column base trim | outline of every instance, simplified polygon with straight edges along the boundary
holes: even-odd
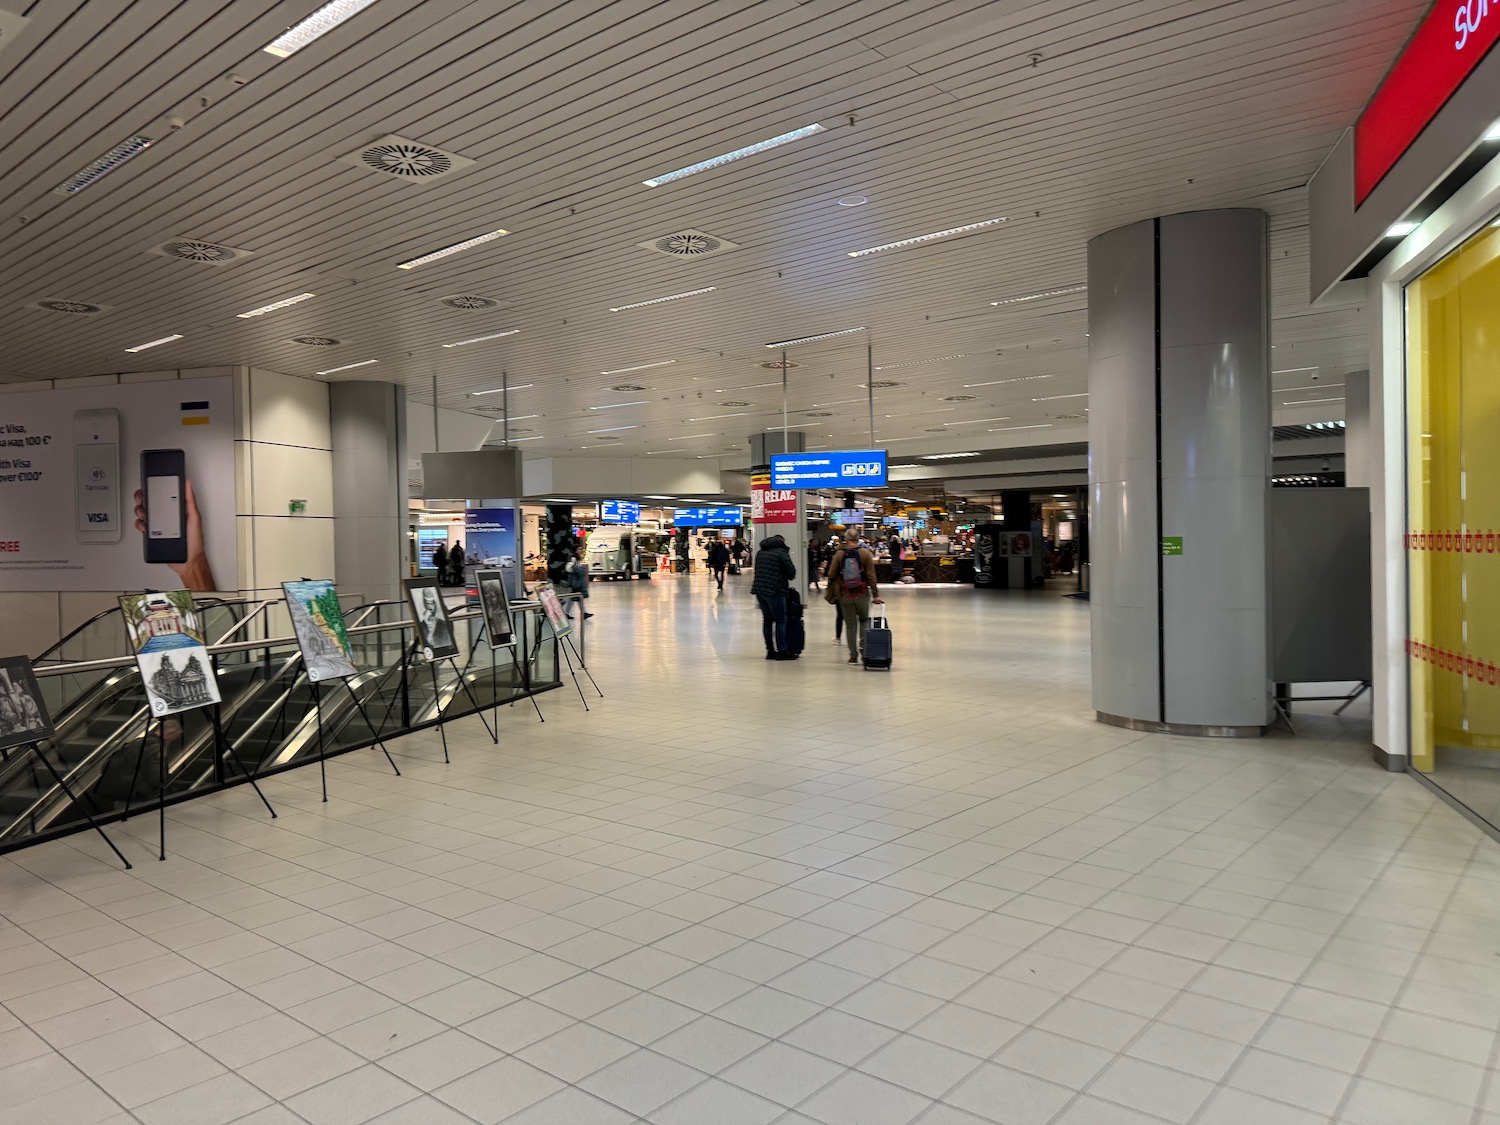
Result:
[[[1206,725],[1172,723],[1118,716],[1096,711],[1096,720],[1104,724],[1149,733],[1161,733],[1191,737],[1232,738],[1254,738],[1263,736],[1266,728],[1262,726]]]
[[[1404,755],[1393,755],[1378,746],[1372,746],[1372,758],[1380,766],[1388,772],[1409,772],[1408,765],[1408,758]]]

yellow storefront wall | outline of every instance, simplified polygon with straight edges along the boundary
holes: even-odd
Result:
[[[1432,772],[1438,746],[1500,751],[1500,560],[1500,229],[1488,226],[1407,288],[1408,412],[1408,558],[1410,593],[1411,763],[1416,769]]]

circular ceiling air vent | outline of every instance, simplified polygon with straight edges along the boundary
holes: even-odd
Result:
[[[65,300],[49,300],[37,301],[36,307],[50,311],[79,315],[89,315],[96,314],[102,311],[102,306],[84,302]]]
[[[942,401],[949,402],[963,402],[976,400],[978,396],[962,394],[943,397]]]
[[[867,386],[874,389],[889,389],[902,386],[904,383],[898,381],[888,380],[875,380],[868,383]]]
[[[441,298],[439,303],[450,308],[467,311],[477,311],[497,308],[501,304],[498,300],[484,296],[474,295],[455,295]]]
[[[365,165],[373,170],[404,178],[423,178],[440,175],[452,170],[455,162],[445,153],[432,147],[410,142],[394,142],[374,145],[362,151],[361,159]]]
[[[636,384],[626,383],[612,385],[610,389],[617,392],[637,392],[649,390],[647,386]]]
[[[181,240],[164,244],[161,248],[162,253],[168,256],[190,261],[206,263],[221,263],[233,260],[239,256],[237,251],[227,246],[192,240]]]
[[[759,365],[763,369],[779,371],[783,369],[783,362],[779,361],[773,361],[764,362]],[[794,369],[800,366],[799,362],[787,360],[784,365],[786,369]]]
[[[336,338],[312,335],[303,335],[290,338],[290,342],[312,347],[330,347],[340,345],[343,341]]]
[[[661,252],[682,257],[694,257],[712,253],[720,248],[721,244],[720,240],[711,236],[697,232],[687,232],[665,236],[655,240],[655,248]]]
[[[726,400],[717,404],[721,406],[734,408],[745,407],[752,405],[750,402],[742,400]]]

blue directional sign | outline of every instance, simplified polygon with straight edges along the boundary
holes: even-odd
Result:
[[[770,488],[778,490],[876,486],[884,486],[887,482],[887,453],[883,450],[837,451],[772,454]]]
[[[640,507],[639,503],[620,500],[602,500],[600,504],[599,518],[601,523],[620,524],[631,524],[639,522],[640,516]]]
[[[676,508],[673,513],[673,524],[677,527],[736,527],[744,523],[742,508],[730,507]]]

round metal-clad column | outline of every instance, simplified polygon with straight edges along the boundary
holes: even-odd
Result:
[[[1269,601],[1267,525],[1270,449],[1270,379],[1266,218],[1258,209],[1190,212],[1142,222],[1102,234],[1089,242],[1090,523],[1093,705],[1101,721],[1190,734],[1257,734],[1272,718],[1268,663]]]

